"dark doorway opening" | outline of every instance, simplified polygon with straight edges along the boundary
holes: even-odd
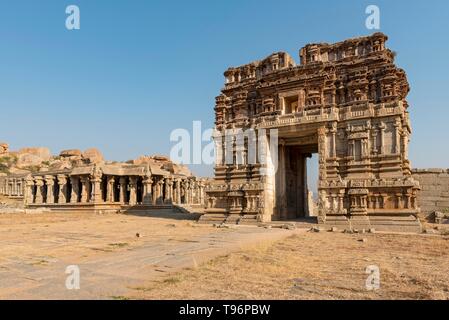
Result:
[[[318,152],[318,147],[315,145],[283,145],[279,147],[279,159],[278,168],[276,174],[276,185],[275,189],[276,193],[275,218],[279,220],[295,220],[310,217],[313,208],[309,208],[312,204],[313,193],[310,194],[308,172],[308,164],[313,154]]]

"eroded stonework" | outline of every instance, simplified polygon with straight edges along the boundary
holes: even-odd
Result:
[[[411,129],[406,98],[409,88],[406,73],[395,65],[393,52],[385,47],[387,36],[378,32],[370,36],[351,39],[334,44],[309,44],[300,50],[300,66],[286,53],[281,52],[270,55],[266,59],[235,68],[229,68],[225,73],[226,84],[215,101],[216,131],[215,139],[217,160],[215,168],[215,181],[206,189],[208,210],[202,221],[252,222],[293,219],[308,216],[307,158],[317,152],[319,159],[319,195],[318,222],[333,225],[342,225],[354,228],[372,228],[397,227],[403,230],[419,230],[417,194],[420,185],[413,179],[408,158],[408,147]],[[277,129],[279,140],[277,153],[270,150],[269,137],[256,134],[257,142],[268,150],[268,156],[275,153],[278,157],[278,167],[275,174],[261,174],[269,165],[257,159],[257,163],[248,163],[248,152],[243,152],[243,161],[238,161],[234,154],[232,164],[226,162],[225,131],[254,129],[259,134],[262,130]]]
[[[202,179],[194,176],[186,166],[174,163],[167,157],[158,155],[154,156],[142,156],[137,159],[124,162],[105,161],[100,151],[96,149],[89,149],[83,152],[75,149],[61,151],[59,156],[51,156],[48,150],[48,160],[44,162],[42,156],[36,158],[36,165],[25,170],[16,167],[20,155],[29,155],[31,151],[35,153],[41,148],[27,148],[25,152],[11,153],[14,159],[6,158],[8,162],[7,173],[0,173],[0,195],[13,199],[23,199],[25,208],[31,209],[42,208],[55,211],[78,211],[83,210],[87,212],[103,211],[108,212],[127,212],[133,210],[145,210],[177,207],[182,211],[188,211],[195,208],[204,206],[204,189],[208,179]]]

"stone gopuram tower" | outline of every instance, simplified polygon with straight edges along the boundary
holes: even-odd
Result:
[[[300,64],[296,65],[293,59],[285,52],[275,53],[263,60],[227,70],[225,74],[226,84],[215,101],[216,129],[214,136],[216,148],[215,180],[206,188],[207,210],[201,221],[237,223],[292,220],[311,215],[309,208],[307,178],[307,158],[316,152],[319,160],[318,203],[318,222],[331,226],[364,229],[418,231],[421,227],[417,214],[420,210],[416,199],[419,185],[412,177],[407,153],[411,129],[406,97],[410,89],[405,72],[394,64],[395,53],[385,47],[387,35],[376,33],[371,36],[356,38],[333,44],[310,44],[299,50]],[[256,152],[250,150],[249,145],[256,145]]]

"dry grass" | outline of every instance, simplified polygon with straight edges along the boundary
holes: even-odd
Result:
[[[180,220],[173,222],[173,220],[161,218],[149,218],[129,215],[76,213],[64,214],[49,213],[45,214],[0,214],[0,230],[2,245],[0,249],[0,266],[4,260],[13,260],[19,262],[43,265],[42,257],[54,257],[58,259],[68,258],[79,263],[113,251],[128,250],[139,247],[144,243],[162,241],[181,241],[186,238],[210,232],[210,228],[196,227],[193,222]],[[138,232],[140,237],[135,237]]]
[[[293,236],[284,241],[268,244],[215,259],[195,269],[190,269],[171,275],[166,280],[149,282],[136,289],[128,296],[135,299],[299,299],[449,299],[449,238],[439,236],[371,234],[367,235],[355,235],[332,233],[307,233]],[[368,291],[365,286],[367,275],[365,271],[368,265],[377,265],[380,269],[380,290]]]

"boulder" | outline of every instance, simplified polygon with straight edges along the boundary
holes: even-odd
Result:
[[[60,152],[59,156],[65,158],[76,157],[80,157],[82,156],[82,152],[80,150],[76,149],[70,149],[68,150],[64,150]]]
[[[16,165],[19,168],[24,168],[34,166],[39,166],[41,165],[43,161],[47,161],[37,155],[24,153],[26,154],[20,154],[18,157]]]
[[[72,164],[70,161],[63,159],[65,160],[55,160],[51,162],[49,167],[51,171],[52,170],[61,170],[70,169],[72,168]]]
[[[41,161],[48,161],[50,160],[52,156],[50,151],[48,148],[44,147],[37,147],[33,148],[24,148],[19,150],[18,153],[19,159],[21,155],[31,155],[39,158],[43,160]]]
[[[47,162],[51,160],[52,157],[49,149],[44,147],[38,147],[36,148],[23,148],[16,152],[12,153],[17,159],[15,166],[20,169],[31,167],[41,166],[43,162]]]
[[[7,154],[9,151],[9,146],[8,144],[4,142],[0,142],[0,155],[3,154]]]
[[[89,163],[100,163],[104,161],[103,155],[102,154],[98,149],[94,148],[90,148],[90,149],[85,150],[82,155],[82,156],[84,159],[89,161]]]

